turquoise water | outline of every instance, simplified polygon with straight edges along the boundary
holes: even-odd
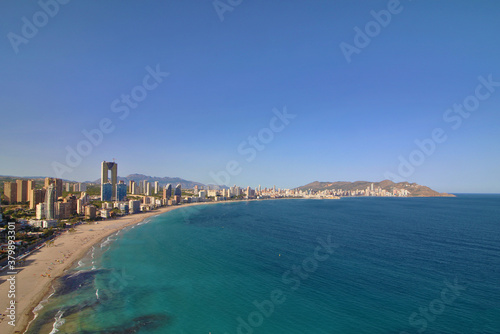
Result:
[[[151,219],[146,223],[121,232],[98,246],[55,286],[55,292],[47,301],[30,327],[30,333],[128,333],[365,333],[500,333],[500,195],[460,195],[455,198],[344,198],[340,200],[284,200],[230,203],[181,208]]]

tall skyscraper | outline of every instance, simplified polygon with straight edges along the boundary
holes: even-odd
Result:
[[[139,184],[138,184],[134,181],[132,181],[132,184],[131,193],[135,195],[139,194]]]
[[[113,197],[113,187],[112,183],[108,182],[104,184],[101,184],[101,201],[112,201]],[[115,191],[116,193],[116,188]]]
[[[144,194],[148,196],[151,196],[152,192],[151,190],[151,186],[150,182],[146,182],[145,185],[145,189]]]
[[[45,198],[45,190],[41,189],[33,189],[29,190],[29,200],[30,204],[29,208],[31,209],[35,209],[37,204],[44,202]]]
[[[55,219],[55,203],[57,199],[56,194],[56,189],[53,184],[50,184],[46,190],[46,194],[45,199],[46,200],[45,205],[45,211],[46,211],[45,215],[46,219]]]
[[[28,184],[27,180],[16,180],[17,186],[17,202],[21,202],[23,203],[28,201]]]
[[[181,184],[178,184],[175,189],[175,191],[174,195],[177,196],[182,196]]]
[[[52,178],[47,177],[46,179],[45,177],[45,183],[44,185],[45,189],[49,189],[48,188],[51,184],[54,185],[55,190],[56,192],[55,197],[56,195],[56,199],[62,196],[63,188],[63,183],[62,179]]]
[[[172,186],[171,184],[167,184],[164,189],[164,193],[163,198],[165,199],[169,199],[172,195]]]
[[[10,204],[16,203],[17,201],[17,183],[15,182],[4,182],[4,192],[5,200]]]
[[[111,171],[111,195],[112,199],[108,199],[111,200],[116,198],[117,173],[117,164],[113,162],[109,162],[103,161],[101,164],[101,199],[102,201],[104,197],[103,190],[103,185],[107,184],[109,181],[109,171]]]
[[[159,194],[160,192],[160,190],[159,181],[155,181],[154,184],[154,192],[155,194]]]
[[[127,193],[127,185],[121,181],[116,186],[116,192],[117,196],[116,200],[119,201],[124,201],[126,197]]]
[[[28,198],[27,200],[31,202],[31,191],[35,189],[35,181],[33,180],[29,180],[27,182],[27,186]]]

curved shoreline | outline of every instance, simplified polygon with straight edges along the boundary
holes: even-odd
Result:
[[[7,296],[9,292],[9,285],[7,280],[0,283],[0,313],[2,313],[2,320],[0,320],[0,333],[24,333],[35,317],[33,311],[48,294],[55,280],[60,277],[86,255],[93,246],[101,242],[112,234],[129,226],[138,224],[148,218],[168,212],[179,208],[200,205],[205,205],[234,202],[232,201],[219,202],[203,202],[164,207],[150,212],[126,216],[111,220],[101,221],[96,224],[83,224],[76,227],[76,231],[72,233],[66,232],[56,238],[53,247],[44,246],[24,259],[28,262],[33,262],[25,265],[16,264],[16,315],[15,326],[8,325],[10,319],[4,315],[9,304],[10,300]],[[2,279],[8,278],[6,269],[0,275]]]

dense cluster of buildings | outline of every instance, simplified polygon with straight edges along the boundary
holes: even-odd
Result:
[[[150,182],[146,180],[138,181],[130,180],[127,185],[122,181],[118,181],[118,163],[102,161],[101,169],[100,196],[89,196],[86,191],[88,186],[83,183],[65,183],[65,189],[69,194],[63,198],[63,180],[55,178],[45,178],[44,186],[37,190],[34,180],[18,180],[4,183],[4,200],[10,204],[29,202],[29,208],[36,211],[36,219],[35,223],[42,227],[53,225],[58,221],[76,217],[85,217],[85,219],[110,218],[113,212],[117,214],[130,214],[152,210],[158,207],[186,203],[212,201],[223,201],[233,199],[257,199],[294,197],[307,198],[338,198],[342,196],[408,196],[409,192],[405,189],[396,189],[386,190],[379,187],[375,188],[373,183],[365,189],[348,190],[336,189],[318,191],[293,189],[263,188],[260,185],[254,189],[250,187],[243,188],[236,186],[212,189],[208,186],[197,186],[183,194],[180,183],[173,188],[172,184],[161,185],[158,181]]]
[[[307,198],[310,197],[332,197],[330,196],[339,197],[364,196],[385,197],[406,197],[410,195],[410,192],[406,189],[399,189],[394,187],[389,190],[383,189],[380,187],[375,188],[373,183],[369,184],[371,185],[363,189],[345,190],[341,189],[321,190],[322,191],[304,190],[296,191],[295,194],[301,197]]]

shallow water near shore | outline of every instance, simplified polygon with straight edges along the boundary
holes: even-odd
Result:
[[[340,200],[285,200],[229,203],[181,208],[149,219],[143,224],[126,228],[98,244],[70,271],[55,282],[54,292],[38,311],[38,317],[31,323],[28,333],[375,333],[500,333],[500,195],[460,195],[455,198],[344,198]]]

